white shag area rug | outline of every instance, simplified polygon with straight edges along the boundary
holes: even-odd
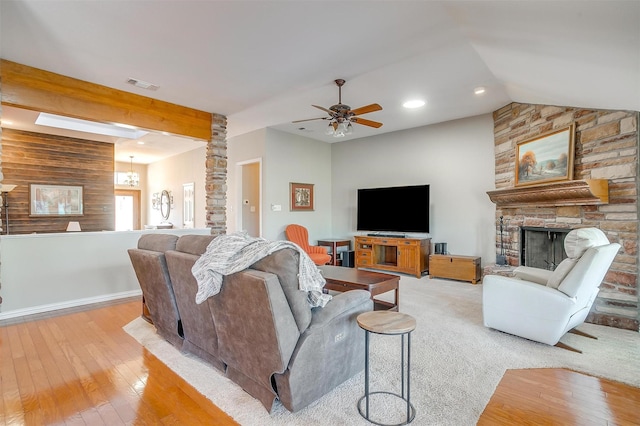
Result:
[[[400,283],[400,311],[415,316],[418,328],[412,333],[411,364],[411,401],[416,410],[415,425],[475,425],[506,369],[563,367],[640,387],[640,333],[592,324],[582,324],[578,329],[596,336],[597,340],[571,334],[564,335],[562,342],[582,350],[582,354],[530,341],[486,328],[482,325],[482,285],[435,279],[402,276]],[[126,331],[169,367],[242,425],[301,425],[369,425],[358,413],[356,404],[364,392],[364,371],[357,375],[301,411],[291,414],[278,402],[271,416],[259,402],[197,357],[181,353],[157,335],[153,326],[138,318],[124,327]],[[371,334],[371,390],[385,390],[400,393],[400,338],[396,336],[383,336]],[[381,422],[401,422],[385,401],[372,401],[371,408],[374,420]],[[328,366],[337,360],[327,359]]]

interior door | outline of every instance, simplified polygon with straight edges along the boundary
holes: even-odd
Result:
[[[195,219],[194,218],[194,214],[195,210],[194,206],[195,202],[194,189],[195,186],[194,183],[183,184],[183,228],[187,228],[191,229],[194,228]]]
[[[240,202],[237,226],[239,230],[244,230],[249,235],[253,237],[260,237],[262,233],[261,225],[262,221],[262,211],[261,206],[262,202],[261,185],[261,159],[238,163],[239,185],[239,200]]]
[[[115,195],[115,230],[118,231],[137,230],[141,229],[140,198],[140,191],[132,190],[117,189],[114,191]]]

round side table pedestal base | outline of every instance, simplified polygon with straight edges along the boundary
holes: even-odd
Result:
[[[366,408],[366,402],[367,395],[361,397],[357,404],[360,415],[368,421],[376,425],[383,426],[399,426],[406,425],[410,423],[414,420],[416,413],[414,406],[404,398],[400,395],[391,392],[381,391],[374,392],[370,392],[369,396],[377,394],[384,394],[391,395],[400,399],[406,402],[408,406],[408,418],[404,421],[400,423],[389,424],[377,422],[367,417],[366,410],[363,406],[363,404]]]

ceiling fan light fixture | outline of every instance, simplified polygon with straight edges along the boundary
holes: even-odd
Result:
[[[312,105],[313,107],[323,111],[329,116],[307,119],[293,121],[292,123],[297,123],[315,120],[329,120],[329,124],[325,130],[325,135],[339,138],[353,133],[353,128],[352,123],[377,128],[381,127],[382,123],[358,117],[361,115],[383,110],[379,104],[375,103],[353,109],[348,105],[342,103],[341,94],[341,88],[346,81],[338,78],[335,82],[339,89],[338,103],[328,108],[316,105]]]
[[[410,109],[418,108],[423,106],[425,105],[425,101],[418,99],[413,99],[415,100],[410,100],[403,103],[403,107]]]
[[[349,122],[346,127],[345,135],[351,135],[353,132],[353,127],[351,123],[352,122]]]
[[[330,136],[334,134],[335,133],[335,129],[333,127],[333,121],[329,123],[329,124],[325,130],[324,134],[328,136]]]
[[[333,136],[336,137],[344,137],[347,133],[348,129],[347,126],[347,122],[343,121],[343,122],[338,123],[338,125],[335,132]]]

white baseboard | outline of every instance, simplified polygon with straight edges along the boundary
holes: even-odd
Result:
[[[124,292],[110,294],[87,298],[72,300],[58,303],[43,305],[6,312],[0,312],[0,320],[15,318],[25,316],[58,310],[71,308],[91,304],[106,302],[114,300],[138,296],[142,295],[142,290],[133,290]]]

